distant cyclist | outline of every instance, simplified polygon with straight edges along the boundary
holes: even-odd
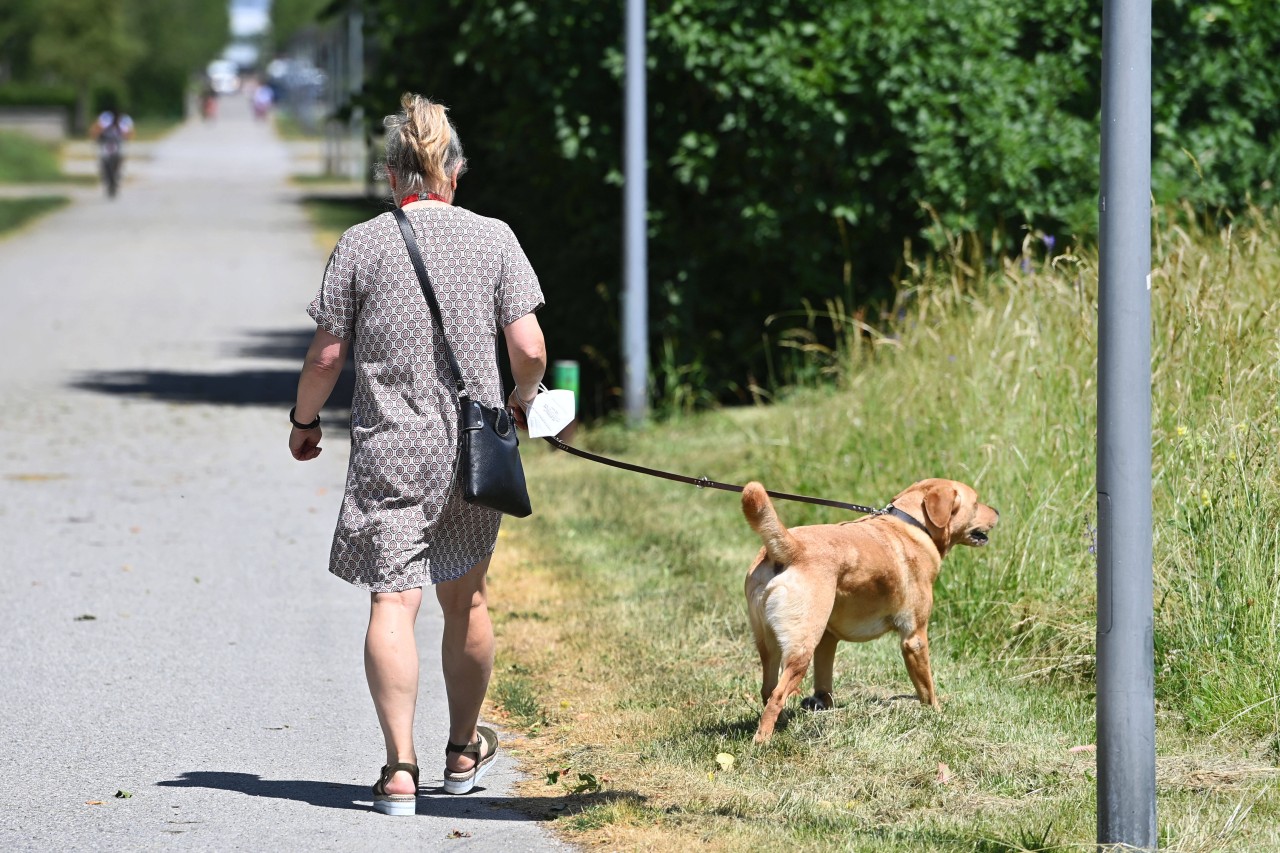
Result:
[[[132,119],[126,114],[109,110],[102,112],[90,131],[92,138],[98,141],[100,164],[104,184],[108,197],[114,197],[118,190],[123,153],[124,141],[134,136],[134,125]]]

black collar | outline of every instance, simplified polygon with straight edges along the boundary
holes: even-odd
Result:
[[[890,504],[884,514],[891,515],[917,528],[925,533],[932,541],[932,536],[929,531],[923,523],[904,511]]]

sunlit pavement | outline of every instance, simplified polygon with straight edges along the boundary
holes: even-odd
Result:
[[[96,187],[72,187],[73,204],[0,241],[0,656],[0,850],[390,850],[405,849],[539,850],[561,847],[542,828],[510,807],[514,771],[508,754],[485,781],[487,789],[462,798],[438,794],[447,713],[438,664],[440,620],[428,597],[419,629],[423,673],[417,731],[424,794],[413,819],[371,814],[369,788],[383,759],[381,738],[362,675],[361,643],[368,604],[364,593],[327,574],[327,551],[342,489],[347,449],[341,416],[330,412],[325,454],[314,463],[296,464],[286,452],[287,420],[300,360],[313,327],[304,313],[328,257],[305,218],[289,174],[315,168],[314,153],[284,145],[237,99],[228,99],[215,123],[191,122],[164,140],[134,150],[119,197],[108,201]]]

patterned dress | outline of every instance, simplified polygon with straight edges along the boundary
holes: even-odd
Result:
[[[331,550],[330,572],[354,584],[376,592],[399,591],[455,579],[493,552],[502,514],[466,503],[453,483],[458,441],[458,409],[452,374],[394,216],[387,212],[346,231],[332,253],[319,292],[307,311],[320,328],[352,343],[356,380],[352,409],[351,454],[345,492]],[[456,207],[430,205],[407,209],[455,354],[472,398],[491,406],[504,402],[496,352],[500,329],[543,306],[543,298],[537,278],[509,225]]]

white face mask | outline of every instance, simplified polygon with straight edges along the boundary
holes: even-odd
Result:
[[[574,420],[576,408],[574,393],[568,390],[544,390],[536,396],[525,413],[529,436],[533,438],[557,435]]]

